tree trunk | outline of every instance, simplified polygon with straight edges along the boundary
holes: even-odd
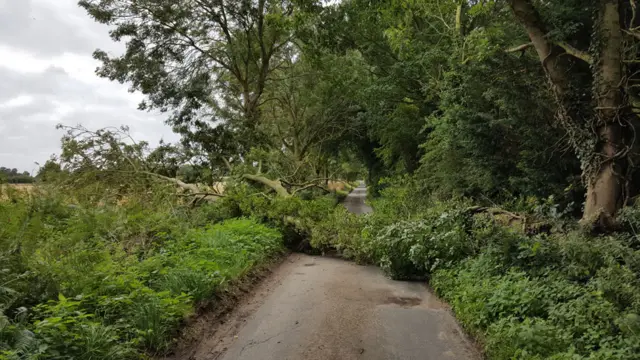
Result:
[[[243,175],[244,178],[264,185],[275,191],[278,196],[287,198],[292,196],[282,185],[281,180],[271,180],[263,176],[248,174]]]
[[[547,37],[547,31],[538,13],[533,6],[530,0],[508,0],[514,14],[518,20],[523,26],[527,32],[531,41],[550,80],[560,103],[558,105],[568,109],[572,107],[565,103],[570,90],[570,83],[568,75],[568,64],[566,58],[561,56],[564,52],[563,49],[553,44]]]
[[[583,163],[583,178],[587,187],[587,195],[582,223],[596,230],[610,229],[614,224],[614,215],[625,203],[626,174],[628,170],[626,155],[621,155],[624,148],[623,120],[622,71],[622,49],[623,43],[618,0],[601,0],[601,9],[598,26],[595,30],[601,45],[597,62],[593,64],[595,84],[594,89],[594,97],[597,102],[597,109],[587,109],[592,113],[585,113],[583,109],[589,108],[588,103],[578,94],[573,94],[570,77],[571,65],[566,50],[547,39],[548,32],[530,0],[508,0],[515,16],[526,30],[552,85],[553,91],[559,107],[558,118],[568,134],[571,144]],[[595,134],[589,120],[595,116]]]
[[[569,55],[564,48],[552,42],[548,37],[548,32],[539,14],[533,6],[531,0],[507,0],[515,16],[528,33],[531,42],[537,53],[543,68],[547,76],[558,107],[556,116],[558,122],[566,131],[570,146],[580,158],[584,165],[589,162],[589,158],[593,156],[594,150],[590,145],[595,137],[587,121],[593,117],[593,112],[589,105],[590,101],[585,93],[581,95],[581,91],[572,91],[571,70],[576,65],[571,62]],[[584,57],[576,57],[584,60]]]
[[[611,228],[614,224],[614,215],[625,203],[626,173],[628,169],[627,158],[624,154],[625,147],[622,124],[624,120],[622,88],[623,75],[622,64],[623,36],[621,28],[618,0],[601,0],[601,11],[599,21],[599,31],[601,46],[597,66],[596,82],[594,88],[596,92],[595,96],[598,105],[597,112],[597,133],[599,141],[597,147],[599,164],[595,169],[593,176],[588,179],[587,188],[587,195],[583,217],[583,224],[600,228]]]

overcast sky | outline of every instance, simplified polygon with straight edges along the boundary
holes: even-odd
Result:
[[[122,44],[113,43],[108,36],[108,28],[93,21],[77,4],[77,0],[0,0],[0,166],[31,172],[37,168],[34,162],[44,163],[51,155],[59,151],[61,131],[55,129],[56,124],[75,125],[81,124],[91,129],[96,129],[107,126],[129,125],[135,140],[146,140],[155,145],[160,139],[172,142],[179,139],[164,122],[164,116],[136,110],[142,95],[128,93],[127,86],[97,77],[94,72],[99,63],[90,56],[97,47],[114,54],[122,53]]]

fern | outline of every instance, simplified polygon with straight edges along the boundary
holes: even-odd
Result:
[[[5,312],[0,312],[0,334],[1,334],[6,330],[10,323],[8,317],[3,313]]]
[[[0,311],[6,310],[15,300],[18,294],[16,291],[10,288],[3,285],[0,285]]]
[[[32,354],[37,351],[38,347],[40,343],[32,332],[25,329],[14,331],[14,339],[13,348],[17,353],[22,354]]]

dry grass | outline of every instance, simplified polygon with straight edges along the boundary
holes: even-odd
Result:
[[[337,190],[341,191],[345,191],[346,186],[346,182],[340,181],[329,181],[328,185],[328,189],[333,191],[337,191]]]
[[[30,195],[34,193],[36,189],[35,185],[31,184],[0,184],[0,200],[8,200],[11,192],[14,196],[23,194],[26,195]]]
[[[0,185],[2,187],[7,187],[15,189],[21,191],[31,191],[34,189],[35,185],[33,184],[3,184],[5,185]]]

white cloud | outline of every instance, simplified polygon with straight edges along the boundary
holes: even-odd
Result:
[[[5,102],[1,103],[0,104],[0,108],[10,108],[19,107],[31,104],[34,100],[33,96],[21,94]]]
[[[164,116],[160,114],[139,112],[136,107],[143,95],[129,93],[126,85],[111,82],[94,74],[99,63],[91,57],[96,47],[115,54],[122,50],[122,44],[114,43],[108,36],[108,27],[94,22],[77,4],[77,0],[0,0],[0,137],[0,166],[32,171],[34,162],[42,163],[53,153],[58,152],[61,133],[54,128],[56,124],[76,125],[81,124],[89,128],[128,125],[136,138],[154,144],[162,138],[169,141],[175,141],[179,138],[163,122]]]

